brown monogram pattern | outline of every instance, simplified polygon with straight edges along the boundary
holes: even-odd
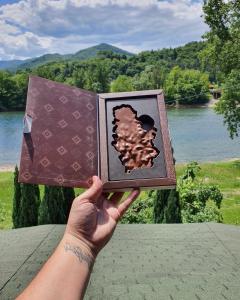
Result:
[[[32,119],[32,128],[31,132],[23,135],[22,151],[21,156],[19,182],[34,183],[52,185],[75,186],[87,186],[87,182],[90,177],[98,173],[97,140],[97,95],[91,92],[72,87],[35,76],[30,76],[28,90],[26,112]]]

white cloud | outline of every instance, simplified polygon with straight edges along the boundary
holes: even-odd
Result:
[[[5,59],[15,57],[31,57],[43,54],[56,52],[63,53],[72,53],[82,48],[104,42],[113,44],[131,51],[138,51],[179,45],[194,40],[199,40],[201,36],[207,29],[200,17],[202,10],[202,2],[186,0],[166,0],[160,1],[152,0],[41,0],[22,0],[16,3],[0,6],[0,58]]]

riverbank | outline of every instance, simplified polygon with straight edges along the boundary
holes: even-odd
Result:
[[[0,172],[13,172],[15,168],[15,165],[2,165],[4,166],[0,166]]]
[[[12,164],[8,164],[6,165],[0,166],[0,172],[14,172],[15,166],[17,166]],[[240,160],[240,156],[239,158],[235,157],[233,158],[229,158],[221,160],[221,162],[231,162],[238,161]],[[182,163],[177,163],[177,165],[178,167],[183,166],[187,164],[187,162],[180,162]],[[203,164],[207,164],[216,163],[215,161],[208,161],[204,162],[200,162]],[[19,164],[18,167],[19,169]]]
[[[218,185],[220,189],[224,196],[224,201],[223,199],[221,210],[223,217],[223,222],[226,224],[235,224],[240,225],[240,159],[232,161],[226,161],[207,163],[200,163],[201,170],[199,175],[202,181],[208,184],[213,184]],[[4,221],[0,222],[0,229],[11,228],[12,226],[11,216],[12,214],[12,200],[14,191],[13,186],[13,172],[2,171],[0,174],[0,202],[4,211],[6,212]],[[176,164],[177,177],[181,176],[181,175],[185,168],[186,164]],[[41,195],[43,195],[43,186],[40,185]],[[144,198],[144,193],[141,197]]]
[[[220,99],[217,99],[211,98],[208,102],[200,104],[191,104],[187,105],[179,104],[176,106],[175,104],[171,105],[166,104],[166,108],[169,109],[183,109],[181,108],[185,109],[200,108],[214,108],[216,104],[219,100]]]
[[[176,107],[176,105],[174,104],[167,104],[166,102],[166,108],[170,108],[168,109],[175,108],[182,108],[186,109],[191,108],[214,108],[214,107],[219,100],[219,99],[210,98],[208,102],[200,104],[190,104],[186,105],[180,104]],[[0,110],[0,114],[3,113],[23,113],[26,111],[24,110],[5,110],[7,111]]]

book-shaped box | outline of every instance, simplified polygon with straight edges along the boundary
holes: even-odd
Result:
[[[88,181],[94,175],[98,175],[103,182],[105,191],[127,190],[134,187],[149,188],[175,188],[176,180],[166,114],[163,92],[159,90],[99,94],[34,76],[30,76],[29,80],[26,109],[24,120],[24,125],[19,177],[19,182],[60,186],[81,187],[88,187]]]

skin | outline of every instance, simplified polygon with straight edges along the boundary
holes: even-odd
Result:
[[[92,184],[89,189],[75,199],[72,206],[64,235],[54,252],[33,280],[28,286],[17,298],[17,300],[24,300],[28,299],[35,300],[50,300],[61,299],[76,300],[83,299],[94,262],[100,250],[107,244],[111,237],[119,220],[139,194],[139,190],[133,190],[130,194],[124,201],[120,202],[124,193],[117,192],[110,196],[102,193],[102,182],[97,176],[93,176],[92,180]]]

